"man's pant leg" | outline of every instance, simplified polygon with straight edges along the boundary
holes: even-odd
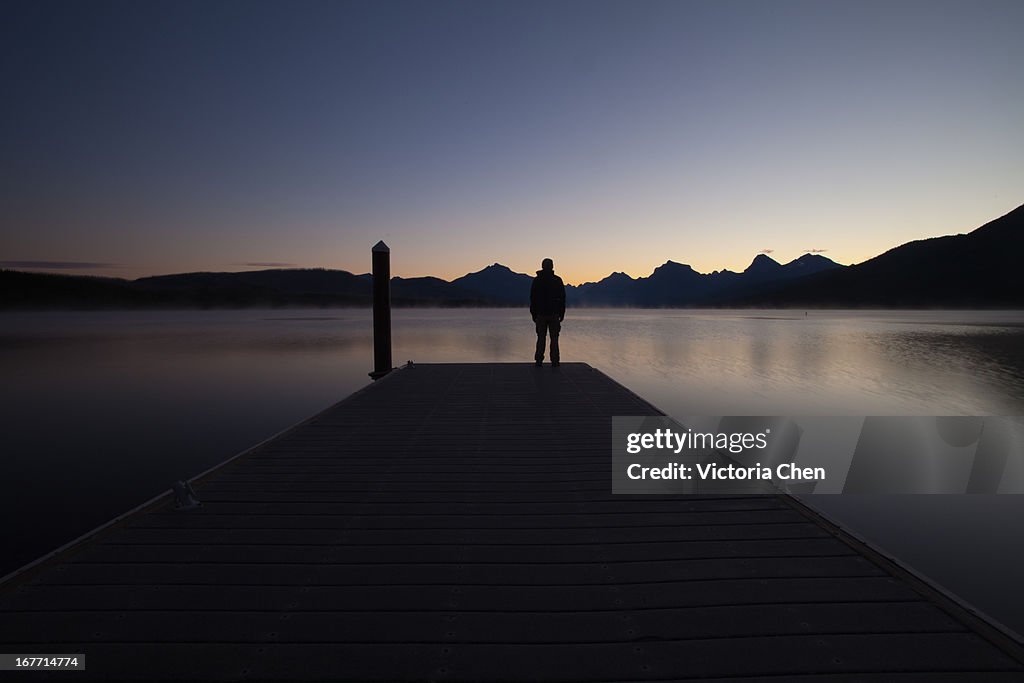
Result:
[[[537,315],[535,323],[536,327],[537,339],[535,355],[535,362],[542,362],[544,358],[546,342],[547,324],[545,316]]]
[[[550,343],[550,355],[552,363],[556,363],[560,362],[559,342],[560,324],[558,316],[551,316],[548,323],[549,331],[551,340]]]

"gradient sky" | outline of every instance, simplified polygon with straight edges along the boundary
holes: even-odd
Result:
[[[1024,203],[1024,2],[861,1],[563,2],[175,2],[5,2],[0,31],[0,150],[0,263],[126,277],[194,270],[240,270],[270,263],[369,271],[370,247],[380,238],[390,243],[396,275],[455,277],[497,261],[530,273],[549,255],[568,283],[598,279],[615,270],[642,277],[669,258],[700,270],[743,269],[763,249],[783,263],[815,248],[841,263],[856,263],[911,239],[967,231]]]

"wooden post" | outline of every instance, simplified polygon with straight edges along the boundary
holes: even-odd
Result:
[[[379,241],[372,249],[373,310],[374,362],[374,369],[369,376],[375,380],[384,376],[392,370],[390,278],[390,249],[383,241]]]

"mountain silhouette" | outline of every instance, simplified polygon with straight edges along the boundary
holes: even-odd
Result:
[[[567,298],[570,305],[587,306],[685,307],[703,305],[719,305],[731,299],[750,295],[766,284],[777,283],[832,269],[840,269],[844,267],[823,256],[809,254],[784,265],[764,254],[759,254],[742,273],[725,270],[705,274],[699,273],[689,266],[671,260],[660,266],[648,277],[634,279],[623,273],[614,273],[598,282],[567,288]]]
[[[440,278],[429,277],[408,278],[392,277],[391,282],[391,298],[394,305],[427,306],[478,306],[495,305],[495,303],[487,298]],[[369,283],[373,281],[370,275],[356,277],[365,277]]]
[[[521,305],[529,300],[532,276],[515,272],[500,263],[495,263],[479,271],[454,279],[451,284],[474,295],[482,300],[502,305]]]
[[[742,273],[750,279],[772,279],[779,276],[783,268],[782,264],[765,254],[758,254],[747,268]]]
[[[812,274],[817,272],[836,269],[837,264],[830,259],[819,254],[807,253],[782,267],[787,271],[788,276],[795,277]]]
[[[594,302],[603,302],[603,305],[616,306],[627,306],[631,303],[636,280],[624,272],[615,272],[598,282],[587,283],[577,286],[567,285],[567,304],[572,305],[599,305]]]
[[[131,283],[133,287],[157,296],[162,295],[170,299],[196,300],[202,305],[226,305],[232,302],[242,305],[253,300],[270,304],[284,304],[296,299],[311,304],[325,303],[362,302],[372,296],[370,275],[354,275],[346,271],[321,269],[272,269],[233,273],[221,272],[204,272],[166,275],[141,278]]]
[[[729,305],[731,301],[748,297],[791,281],[816,273],[846,268],[826,257],[816,254],[806,254],[786,264],[781,264],[765,254],[759,254],[740,275],[723,270],[717,274],[719,278],[718,287],[708,294],[701,303],[705,305]]]
[[[819,254],[806,254],[784,265],[779,263],[766,254],[758,254],[743,273],[747,282],[787,279],[808,275],[818,272],[835,269],[840,265]]]
[[[730,305],[844,307],[1018,307],[1024,304],[1024,271],[1019,262],[1024,245],[1024,204],[1007,214],[968,233],[920,240],[907,243],[857,265],[816,273],[789,282],[777,281],[755,293],[748,292],[736,295],[724,301]]]
[[[1024,245],[1024,210],[1023,206],[969,233],[910,242],[855,266],[843,266],[819,254],[806,254],[784,265],[765,254],[758,254],[743,272],[721,270],[703,275],[684,263],[668,260],[646,277],[635,278],[617,271],[599,281],[566,287],[569,306],[691,307],[695,306],[860,307],[1018,307],[1024,304],[1024,270],[1017,264]],[[135,280],[0,270],[0,308],[107,308],[296,306],[369,306],[372,298],[372,276],[328,269],[272,269],[240,272],[201,272],[148,277]],[[497,263],[449,282],[436,277],[392,278],[392,302],[398,306],[527,306],[532,277]]]
[[[710,276],[700,274],[687,264],[678,263],[670,260],[656,268],[649,277],[639,279],[639,300],[643,306],[686,306],[704,297],[710,285]]]

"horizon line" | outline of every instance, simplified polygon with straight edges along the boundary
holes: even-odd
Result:
[[[66,272],[74,269],[69,261],[17,260],[0,260],[0,270],[51,275],[56,276],[122,280],[130,282],[151,278],[203,274],[237,274],[249,272],[318,270],[348,273],[356,277],[371,276],[370,271],[358,273],[341,267],[323,266],[309,266],[272,262],[265,262],[267,267],[253,263],[233,263],[228,265],[243,266],[243,270],[189,270],[143,275],[133,278],[84,273]],[[598,282],[614,275],[623,274],[634,280],[650,277],[658,269],[670,264],[686,267],[701,275],[709,275],[726,272],[741,273],[747,269],[732,272],[729,268],[716,269],[706,272],[698,271],[688,264],[670,258],[655,267],[647,275],[635,276],[623,271],[615,270],[597,280],[588,280],[566,284],[572,286],[579,286]],[[496,262],[450,279],[435,275],[408,275],[392,274],[392,279],[397,278],[406,280],[432,278],[450,283],[462,277],[479,273],[494,267],[503,267],[515,274],[533,277],[530,273],[517,271],[502,263]],[[783,263],[764,251],[758,252],[747,267],[748,269],[757,259],[766,258],[783,267],[808,256],[817,256],[828,260],[842,267],[847,267],[858,264],[842,264],[820,253],[827,250],[807,250],[800,256]],[[83,271],[99,264],[89,262],[82,266]],[[60,263],[60,266],[27,265],[27,264]],[[118,268],[125,268],[125,264],[116,264]]]

